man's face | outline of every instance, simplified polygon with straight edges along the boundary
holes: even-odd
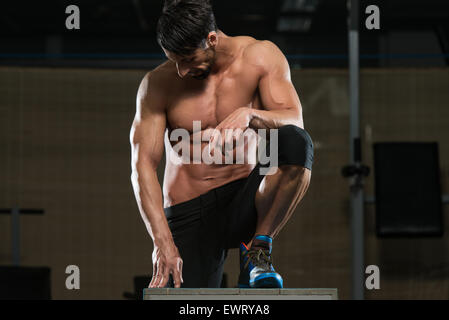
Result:
[[[207,78],[210,74],[215,57],[215,52],[212,48],[208,48],[204,49],[199,48],[194,51],[194,53],[188,56],[180,56],[165,50],[164,51],[168,59],[175,63],[178,71],[178,75],[183,79],[186,75],[198,80],[203,80]]]

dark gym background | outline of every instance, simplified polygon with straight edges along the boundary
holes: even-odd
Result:
[[[155,26],[162,7],[162,0],[84,0],[80,1],[6,2],[0,7],[0,208],[35,208],[44,210],[44,214],[20,216],[21,266],[51,268],[51,295],[52,299],[121,299],[134,293],[134,277],[152,275],[152,243],[138,212],[130,181],[130,159],[129,130],[134,116],[136,90],[144,74],[165,60],[155,38]],[[338,288],[340,299],[351,299],[351,243],[349,201],[349,183],[341,175],[341,168],[349,163],[348,39],[346,0],[214,0],[214,8],[219,28],[229,35],[248,35],[275,42],[288,57],[292,71],[292,79],[302,102],[305,125],[315,142],[315,164],[309,191],[291,219],[274,243],[274,262],[289,288]],[[373,144],[381,142],[437,142],[439,150],[439,176],[442,194],[449,194],[449,3],[443,0],[377,1],[360,1],[360,97],[363,162],[372,169],[364,190],[368,197],[375,194]],[[381,238],[376,233],[375,204],[365,204],[365,265],[378,265],[381,273],[380,290],[365,290],[365,299],[449,299],[449,246],[447,232],[441,236]],[[7,266],[12,264],[11,239],[11,214],[0,215],[0,265]],[[65,30],[65,7],[71,4],[79,5],[81,15],[81,30]],[[366,30],[364,9],[372,3],[380,7],[380,30]],[[81,290],[67,290],[65,285],[67,265],[78,265],[81,272]],[[226,266],[227,286],[235,286],[238,274],[238,255],[232,250]],[[447,231],[448,205],[443,204],[443,229]],[[162,183],[163,166],[162,162],[158,171]],[[431,169],[417,165],[416,170]],[[418,180],[417,187],[424,188]]]

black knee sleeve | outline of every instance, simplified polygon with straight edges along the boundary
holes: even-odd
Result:
[[[303,129],[294,125],[286,125],[278,128],[278,148],[279,164],[296,165],[300,165],[312,171],[313,155],[313,143],[309,134]]]

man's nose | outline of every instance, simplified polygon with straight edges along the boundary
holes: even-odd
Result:
[[[182,78],[188,74],[189,70],[189,69],[181,65],[177,64],[178,74],[181,78]]]

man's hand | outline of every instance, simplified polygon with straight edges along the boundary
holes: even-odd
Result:
[[[175,288],[179,288],[183,282],[182,274],[182,270],[183,262],[179,254],[177,247],[173,244],[167,249],[163,250],[155,245],[152,256],[153,264],[153,274],[152,279],[149,285],[149,288],[161,288],[165,287],[169,279],[170,273],[173,277]]]
[[[252,117],[251,109],[247,107],[241,107],[233,112],[216,127],[213,134],[209,141],[210,145],[210,150],[214,150],[218,145],[220,146],[223,154],[225,154],[225,146],[227,145],[231,146],[234,140],[239,141],[240,137],[247,128],[249,127]],[[225,129],[232,129],[232,131],[228,131]],[[242,131],[237,132],[238,128]],[[230,148],[231,150],[234,148]]]

